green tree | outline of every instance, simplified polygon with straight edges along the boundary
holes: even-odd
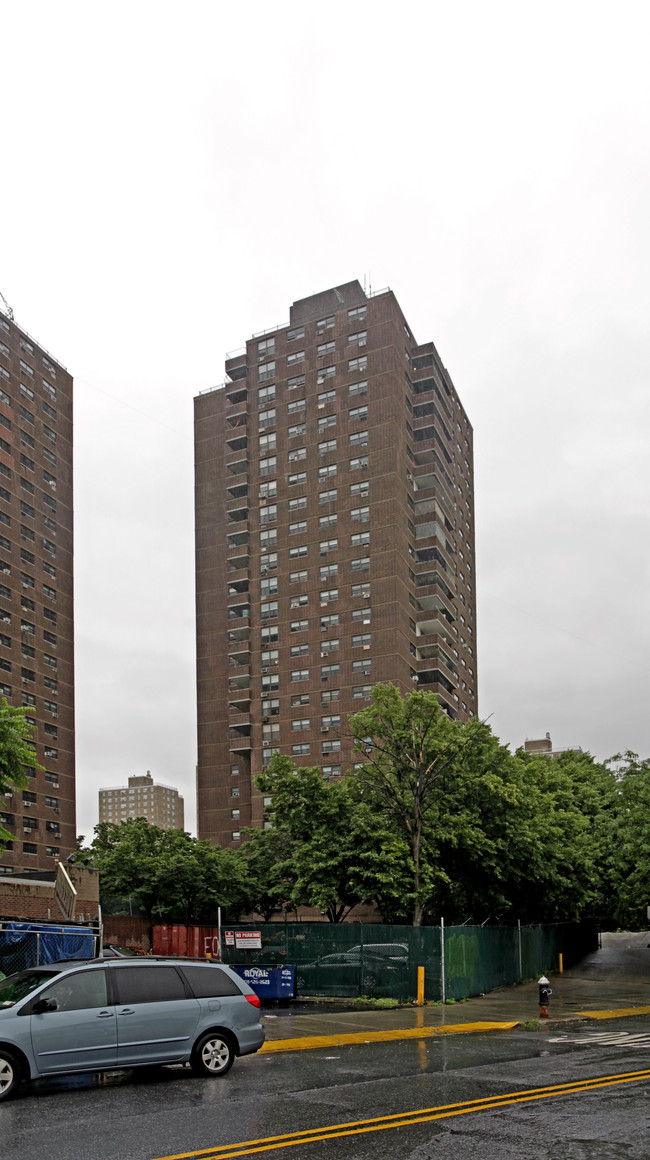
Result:
[[[29,783],[24,767],[42,768],[36,764],[34,749],[30,739],[35,727],[25,720],[26,709],[14,707],[3,696],[0,708],[0,796],[24,787]],[[0,826],[0,846],[15,840],[13,835]]]
[[[648,929],[647,908],[650,903],[650,759],[640,759],[636,753],[628,751],[610,759],[609,763],[616,780],[616,807],[612,821],[609,851],[609,891],[610,907],[608,916],[612,925],[635,929]]]
[[[291,840],[289,834],[274,827],[268,830],[251,829],[246,831],[247,840],[241,851],[244,877],[244,909],[262,915],[264,921],[270,921],[274,911],[293,907],[291,895],[292,890],[293,868],[291,861]]]
[[[421,925],[427,904],[434,898],[440,879],[446,876],[441,864],[425,846],[426,840],[440,840],[443,819],[439,809],[441,779],[448,778],[464,759],[465,754],[479,739],[484,726],[476,720],[465,726],[453,721],[443,712],[435,695],[417,690],[403,698],[394,684],[379,684],[373,688],[371,705],[350,718],[355,752],[365,755],[363,765],[353,773],[356,800],[365,800],[375,815],[383,820],[407,846],[412,867],[412,880],[410,892],[413,925]]]
[[[91,864],[99,870],[102,894],[131,895],[150,917],[174,916],[183,922],[215,917],[218,905],[237,914],[244,896],[244,876],[240,860],[236,853],[193,838],[181,830],[163,830],[142,818],[135,818],[118,823],[100,823],[95,829],[95,837],[91,847]]]
[[[404,876],[400,872],[408,855],[398,839],[383,826],[367,807],[352,796],[346,781],[325,782],[318,768],[294,768],[289,758],[275,754],[268,769],[256,778],[258,788],[272,799],[273,839],[282,851],[281,876],[291,907],[316,906],[332,922],[341,922],[359,902],[394,902]]]

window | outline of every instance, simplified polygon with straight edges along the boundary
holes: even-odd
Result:
[[[305,375],[303,374],[288,379],[287,386],[290,391],[294,390],[299,389],[305,386]]]
[[[290,415],[294,414],[302,410],[306,407],[306,399],[303,397],[292,401],[288,403],[287,409],[287,413]]]
[[[290,573],[290,583],[302,583],[307,581],[308,575],[307,570],[298,570]],[[293,606],[293,600],[297,598],[292,598],[292,608]]]
[[[306,556],[308,551],[308,545],[302,545],[290,549],[289,555],[292,560]]]
[[[270,724],[263,724],[262,731],[263,740],[269,742],[271,741],[278,742],[280,738],[280,723],[272,723]]]
[[[26,432],[20,429],[20,443],[27,446],[31,448],[35,448],[35,440]]]
[[[340,752],[341,748],[341,742],[339,738],[335,740],[329,740],[322,743],[322,752],[323,756],[327,756],[331,754]]]
[[[276,521],[277,519],[277,513],[278,509],[276,504],[262,506],[260,510],[260,525],[263,526]]]
[[[370,542],[370,531],[364,531],[364,532],[351,535],[350,538],[350,545],[357,548],[360,547],[369,546]]]
[[[301,460],[306,459],[307,454],[306,447],[297,448],[289,450],[288,457],[289,462],[293,462]]]
[[[340,665],[337,663],[333,664],[321,665],[321,680],[328,680],[333,677],[338,677],[340,674]]]
[[[231,840],[234,842],[239,842],[241,837],[240,831],[236,830],[231,832]]]
[[[321,590],[320,595],[320,600],[321,604],[337,600],[339,596],[339,591],[337,587],[332,589]]]
[[[293,756],[306,756],[310,754],[310,743],[302,743],[300,744],[293,744],[291,748],[291,752]]]
[[[266,667],[277,666],[279,663],[279,653],[277,649],[262,651],[261,658],[261,664],[263,669]]]
[[[318,434],[321,435],[326,430],[336,426],[336,415],[334,414],[318,419]]]
[[[333,489],[331,490],[319,493],[318,500],[320,506],[325,504],[337,502],[337,489]]]
[[[291,439],[306,435],[306,423],[304,423],[295,424],[289,427],[287,432],[288,438]]]
[[[272,338],[260,340],[257,345],[258,353],[258,359],[261,360],[275,354],[275,337]]]
[[[333,513],[319,518],[319,529],[323,530],[336,525],[338,517],[336,513]]]
[[[310,729],[310,719],[299,719],[295,720],[292,720],[292,731],[305,731]]]
[[[271,408],[259,413],[258,420],[259,429],[262,430],[276,425],[276,412],[275,408]]]
[[[350,434],[349,439],[350,446],[367,446],[368,442],[368,433],[366,429],[358,432]]]
[[[301,472],[297,473],[290,474],[288,478],[288,482],[290,486],[305,483],[307,477],[306,472]]]
[[[338,575],[338,563],[324,565],[319,568],[319,580],[322,582]]]
[[[308,602],[308,594],[306,593],[291,597],[290,602],[290,607],[291,609],[303,607],[307,606]],[[306,572],[305,575],[306,578]]]
[[[319,483],[336,475],[337,473],[337,464],[331,464],[327,466],[319,468],[318,475]]]
[[[273,386],[263,387],[258,390],[258,406],[262,408],[275,402],[276,394],[276,388],[274,384]]]
[[[30,378],[34,378],[34,370],[27,364],[21,359],[20,362],[20,371]]]
[[[365,507],[355,508],[350,511],[350,520],[357,520],[363,522],[368,522],[370,517],[369,511],[369,507]]]
[[[21,466],[29,470],[34,471],[35,467],[34,461],[25,455],[21,453],[20,456],[20,462]],[[6,441],[0,439],[0,447]],[[9,444],[7,444],[7,448],[9,448]],[[32,485],[32,492],[34,490]]]
[[[287,341],[294,341],[300,339],[304,337],[304,327],[300,327],[289,330],[286,335]]]
[[[268,548],[277,546],[277,529],[272,529],[270,530],[264,530],[259,532],[260,542],[260,551],[263,551]]]
[[[308,620],[302,619],[303,620],[292,621],[290,624],[290,630],[292,633],[297,632],[308,631]]]
[[[338,701],[340,698],[340,689],[337,688],[333,689],[321,690],[321,704],[324,706],[332,702]]]
[[[44,411],[52,420],[56,421],[57,417],[57,413],[47,402],[43,401],[42,406]]]
[[[340,646],[340,642],[338,638],[329,638],[321,641],[321,656],[324,656],[334,651],[338,651]]]
[[[277,625],[267,627],[263,627],[261,630],[261,639],[262,647],[270,643],[276,643],[279,639],[279,630]]]
[[[32,506],[21,500],[20,503],[20,510],[21,514],[27,517],[31,518],[35,518],[35,510]]]
[[[290,535],[306,533],[307,529],[307,520],[302,520],[304,521],[299,521],[289,524],[289,533]]]
[[[271,434],[259,436],[259,450],[260,456],[264,456],[276,450],[276,433],[271,433]]]
[[[341,723],[341,718],[339,714],[332,715],[324,716],[321,719],[321,730],[327,730],[331,728],[339,728]]]
[[[368,685],[354,686],[353,689],[353,698],[368,700],[371,700],[372,686],[367,684]]]
[[[368,407],[366,405],[354,408],[353,408],[348,411],[348,417],[350,421],[367,421],[368,415]]]
[[[317,346],[317,358],[320,359],[332,354],[335,350],[336,345],[335,341],[327,341],[329,342],[322,343]]]
[[[262,573],[277,568],[278,558],[276,553],[267,553],[260,556],[260,565]]]
[[[260,605],[260,614],[262,620],[277,618],[278,614],[278,601],[272,601],[263,603]]]
[[[309,692],[301,694],[293,695],[291,699],[291,706],[293,707],[301,705],[308,705],[310,700]]]
[[[278,589],[278,577],[271,577],[273,578],[261,580],[260,591],[261,598],[264,598],[277,593]]]
[[[259,472],[260,478],[276,473],[277,463],[276,457],[268,457],[260,460],[259,467]]]
[[[367,355],[348,360],[348,372],[353,373],[363,373],[367,371],[368,360]]]
[[[305,644],[295,645],[290,646],[290,656],[292,657],[307,656],[309,652],[309,646],[306,642]]]
[[[355,635],[352,636],[352,647],[357,647],[370,648],[372,641],[371,633],[363,633],[365,634]]]
[[[262,676],[262,693],[265,694],[270,692],[279,690],[279,674],[273,674],[271,675],[266,675]]]
[[[320,442],[318,445],[319,456],[324,456],[331,453],[336,452],[337,442],[336,444],[336,439]]]
[[[335,323],[335,316],[329,316],[324,318],[317,321],[316,326],[318,331],[322,331],[330,329],[334,327]]]
[[[334,365],[329,365],[331,366],[321,368],[318,370],[316,379],[317,385],[321,385],[326,382],[335,378],[336,369]]]
[[[327,778],[334,776],[340,775],[341,769],[340,764],[328,764],[322,766],[322,777]]]
[[[366,318],[366,305],[348,310],[348,321],[360,323],[364,322]]]
[[[319,409],[325,407],[327,404],[332,403],[336,400],[336,390],[328,390],[328,391],[317,394],[317,403]]]
[[[368,470],[368,455],[350,459],[349,464],[349,468],[351,471],[356,470]]]
[[[350,397],[360,396],[367,394],[368,386],[368,380],[363,380],[349,385],[348,392]]]
[[[354,570],[366,572],[370,570],[370,557],[364,557],[362,558],[357,558],[350,561],[350,566],[351,570]]]
[[[329,552],[338,550],[338,538],[332,538],[332,539],[321,541],[319,547],[319,552],[320,556],[326,556]]]
[[[350,497],[367,497],[369,493],[369,483],[367,479],[360,482],[350,485]]]
[[[300,350],[287,355],[287,365],[290,366],[294,365],[304,360],[305,354],[305,350]]]
[[[372,661],[369,657],[364,659],[352,662],[352,672],[368,676],[371,674],[372,666]]]
[[[351,615],[351,623],[357,623],[359,622],[367,624],[371,622],[371,610],[368,605],[363,608],[352,610]]]
[[[364,330],[350,334],[347,339],[348,345],[357,345],[360,347],[364,347],[367,343],[367,331]]]
[[[33,390],[25,384],[21,383],[20,386],[20,392],[22,396],[29,398],[32,402],[36,399]]]
[[[307,506],[307,497],[303,495],[304,496],[295,497],[289,501],[289,512],[293,511],[306,508]]]
[[[291,681],[296,682],[310,679],[309,678],[309,669],[302,669],[298,670],[293,670],[291,673]]]
[[[331,614],[320,617],[320,630],[323,632],[339,625],[339,613],[335,614]]]
[[[262,383],[272,379],[275,377],[275,361],[268,361],[270,362],[260,364],[258,367],[258,382]]]

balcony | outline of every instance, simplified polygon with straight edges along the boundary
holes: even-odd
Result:
[[[249,723],[243,724],[229,727],[229,739],[231,751],[246,751],[251,749],[251,727]]]
[[[248,516],[248,507],[240,507],[228,511],[227,514],[228,527],[230,528],[231,525],[240,523],[247,520]]]
[[[230,580],[228,588],[228,597],[233,596],[247,594],[249,590],[249,584],[248,577],[236,580]]]

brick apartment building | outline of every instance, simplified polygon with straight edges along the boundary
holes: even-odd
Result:
[[[145,775],[139,775],[128,777],[128,787],[107,788],[99,790],[99,821],[118,823],[127,819],[143,817],[152,824],[162,829],[184,829],[184,800],[175,788],[155,782],[149,770]]]
[[[0,313],[0,692],[11,704],[27,706],[29,718],[35,723],[35,765],[28,768],[29,786],[0,799],[0,822],[16,839],[9,848],[0,847],[0,874],[21,877],[55,869],[54,857],[66,858],[76,845],[75,819],[72,456],[72,376],[7,315]]]
[[[449,716],[465,721],[477,712],[472,428],[433,343],[418,345],[391,290],[368,296],[355,281],[293,303],[288,324],[252,337],[241,354],[226,360],[227,383],[195,398],[198,745],[197,796],[199,837],[237,845],[244,827],[265,825],[265,803],[252,781],[276,750],[292,756],[296,764],[320,766],[324,777],[336,777],[354,763],[345,718],[365,704],[374,683],[392,681],[405,694],[415,686],[435,692]]]

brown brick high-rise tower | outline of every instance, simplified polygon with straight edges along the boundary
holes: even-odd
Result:
[[[276,750],[293,757],[297,765],[319,765],[325,778],[339,775],[353,764],[345,717],[363,706],[374,683],[392,681],[406,694],[416,684],[435,693],[450,716],[464,721],[477,712],[472,428],[433,343],[418,345],[391,290],[368,296],[356,280],[294,303],[289,324],[252,337],[241,354],[226,361],[227,383],[195,399],[198,758],[198,835],[227,844],[239,842],[243,827],[264,825],[264,802],[252,780]]]
[[[17,876],[55,870],[54,858],[64,859],[76,846],[75,813],[72,447],[72,379],[69,373],[8,316],[0,313],[0,692],[11,704],[26,706],[35,725],[35,765],[28,768],[29,786],[0,800],[0,822],[16,839],[9,848],[0,847],[0,874]]]

